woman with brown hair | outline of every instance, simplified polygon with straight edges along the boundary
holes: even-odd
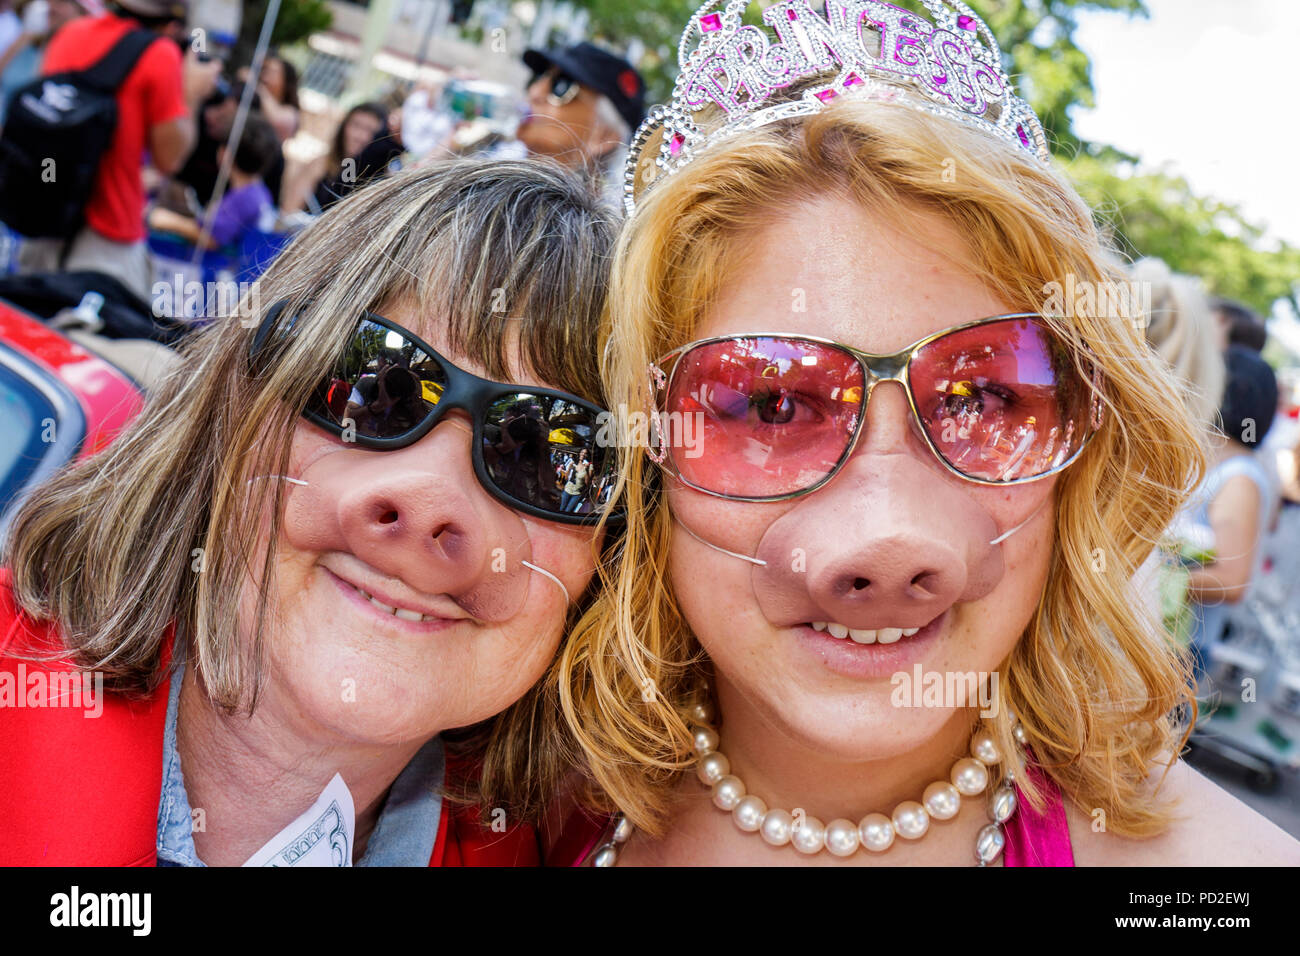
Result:
[[[0,599],[0,685],[75,688],[76,694],[27,695],[25,708],[0,707],[1,859],[7,863],[211,865],[324,863],[378,865],[536,861],[537,849],[519,815],[486,819],[492,834],[444,806],[443,793],[472,787],[478,763],[529,763],[515,741],[492,735],[492,718],[506,710],[533,711],[533,685],[551,663],[570,617],[581,612],[603,537],[605,512],[566,513],[550,489],[530,497],[507,485],[485,462],[484,447],[510,407],[526,401],[558,419],[602,468],[609,462],[596,436],[598,381],[592,356],[614,218],[566,174],[542,164],[466,162],[429,166],[369,188],[313,225],[282,255],[242,305],[250,321],[220,320],[202,332],[138,419],[104,452],[53,479],[25,503],[10,529]],[[503,788],[503,805],[514,807],[531,782],[521,774]],[[464,727],[451,768],[441,733]],[[550,431],[541,429],[533,454],[550,454]],[[367,399],[365,382],[382,374],[389,383]]]
[[[298,95],[298,76],[296,68],[276,51],[268,51],[265,55],[257,81],[262,110],[282,143],[292,138],[298,130],[300,110]]]

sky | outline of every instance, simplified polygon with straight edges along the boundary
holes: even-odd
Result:
[[[1150,19],[1131,19],[1121,14],[1088,11],[1080,15],[1076,42],[1092,59],[1097,108],[1074,110],[1075,130],[1084,139],[1111,143],[1141,157],[1145,166],[1163,166],[1185,176],[1196,192],[1239,205],[1248,220],[1267,227],[1269,238],[1300,245],[1300,87],[1294,80],[1300,61],[1300,4],[1294,0],[1147,0]]]
[[[1152,16],[1147,21],[1110,13],[1086,13],[1081,16],[1076,41],[1092,59],[1097,108],[1074,110],[1076,130],[1083,138],[1109,142],[1137,154],[1153,166],[1169,161],[1199,191],[1239,203],[1249,219],[1268,224],[1272,235],[1300,246],[1300,98],[1295,78],[1300,51],[1300,21],[1295,0],[1146,0]]]

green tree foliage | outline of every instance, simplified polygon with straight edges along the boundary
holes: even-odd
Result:
[[[325,0],[282,0],[272,33],[271,44],[275,47],[285,47],[304,40],[312,34],[328,29],[332,22],[332,15]],[[233,51],[230,65],[231,69],[248,65],[251,61],[265,16],[269,6],[268,0],[244,0],[240,33]]]
[[[1267,316],[1278,299],[1287,299],[1300,313],[1300,248],[1285,244],[1270,249],[1262,228],[1246,219],[1237,207],[1195,194],[1184,178],[1167,170],[1141,170],[1115,151],[1103,151],[1102,157],[1084,153],[1064,162],[1070,176],[1122,250],[1131,257],[1154,256],[1165,260],[1176,271],[1203,278],[1212,294],[1238,300]]]
[[[647,103],[666,102],[670,97],[677,70],[677,44],[683,29],[693,12],[702,5],[703,0],[650,0],[646,2],[623,0],[574,0],[574,5],[589,10],[593,38],[606,41],[615,46],[624,47],[635,38],[645,44],[646,52],[638,68],[647,82]]]

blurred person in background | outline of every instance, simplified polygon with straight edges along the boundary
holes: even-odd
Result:
[[[221,83],[201,106],[194,147],[182,167],[172,179],[172,184],[192,188],[193,200],[201,209],[211,201],[219,174],[218,151],[229,139],[245,87],[242,81],[231,86]],[[251,102],[251,113],[261,113],[260,96],[254,92]],[[166,205],[182,211],[175,203],[167,201]]]
[[[16,11],[17,4],[12,0],[0,0],[0,55],[8,51],[21,35],[23,31],[23,26],[21,20]]]
[[[1267,343],[1268,332],[1265,320],[1249,307],[1233,300],[1218,298],[1212,302],[1220,350],[1225,352],[1230,346],[1239,345],[1261,354]],[[1275,427],[1269,430],[1269,443],[1261,442],[1254,451],[1269,480],[1271,488],[1270,499],[1273,503],[1266,526],[1270,533],[1276,529],[1281,506],[1283,479],[1278,459],[1281,452],[1295,443],[1289,429]]]
[[[1213,303],[1214,315],[1218,331],[1221,350],[1226,350],[1229,345],[1242,345],[1261,353],[1267,341],[1268,333],[1265,321],[1250,308],[1240,303],[1226,299],[1215,299]]]
[[[1209,432],[1214,429],[1225,380],[1225,371],[1222,350],[1218,345],[1210,303],[1197,280],[1189,276],[1175,274],[1164,261],[1145,257],[1130,268],[1130,277],[1149,290],[1151,303],[1145,332],[1148,343],[1187,386],[1184,396],[1194,417]]]
[[[1144,332],[1149,346],[1174,372],[1183,386],[1178,393],[1198,426],[1200,440],[1207,446],[1215,435],[1226,372],[1209,301],[1196,278],[1175,274],[1163,260],[1147,257],[1129,266],[1129,275],[1150,297]],[[1212,553],[1212,534],[1207,524],[1196,522],[1193,508],[1185,506],[1162,536],[1158,545],[1134,575],[1133,590],[1161,620],[1177,644],[1186,647],[1193,642],[1197,614],[1189,587],[1189,569]]]
[[[48,41],[66,23],[85,15],[98,16],[105,12],[101,0],[31,0],[22,7],[22,33],[0,56],[0,122],[2,124],[9,98],[17,88],[35,79],[40,75],[41,63]]]
[[[212,249],[240,243],[251,231],[272,232],[276,216],[274,199],[263,178],[263,174],[279,150],[279,142],[269,122],[260,115],[250,114],[247,118],[231,164],[229,186],[215,208],[209,214],[211,225],[205,248]],[[180,215],[169,209],[157,207],[149,215],[149,227],[177,235],[193,243],[200,241],[203,224],[199,219]],[[218,147],[217,163],[223,163],[231,146],[227,143]]]
[[[174,179],[173,184],[192,188],[198,208],[205,208],[212,200],[220,169],[219,149],[228,142],[246,88],[242,81],[229,86],[221,84],[202,106],[195,147]],[[285,162],[278,136],[276,148],[262,176],[278,206],[280,200],[285,168]],[[254,93],[250,102],[250,117],[259,116],[269,120],[263,108],[268,98],[259,91]],[[170,197],[161,204],[180,212],[192,212],[191,204]]]
[[[607,198],[622,209],[623,169],[626,147],[645,117],[643,79],[627,60],[585,41],[561,51],[526,50],[522,59],[534,75],[527,89],[528,112],[518,130],[517,137],[530,155],[551,157],[566,166],[582,171]]]
[[[1209,660],[1210,649],[1224,637],[1229,605],[1240,603],[1248,597],[1259,574],[1262,555],[1261,544],[1276,504],[1277,489],[1255,452],[1272,426],[1278,400],[1277,382],[1273,370],[1254,350],[1242,345],[1230,345],[1225,354],[1227,380],[1220,412],[1221,427],[1211,440],[1210,470],[1189,506],[1194,521],[1213,530],[1214,559],[1191,571],[1189,589],[1198,616],[1191,644],[1200,674]]]
[[[220,60],[201,61],[192,49],[182,55],[187,8],[183,0],[117,0],[103,17],[82,17],[64,25],[50,41],[42,67],[43,75],[86,70],[99,61],[129,30],[146,29],[167,40],[153,43],[141,55],[117,91],[118,118],[111,144],[100,160],[92,196],[85,208],[85,225],[68,244],[58,239],[29,239],[20,247],[19,262],[21,272],[95,271],[111,275],[144,300],[149,298],[152,276],[145,240],[143,168],[146,152],[155,168],[166,175],[176,172],[188,156],[196,140],[195,116],[214,88],[221,68]]]
[[[402,143],[410,151],[414,164],[450,157],[454,153],[454,137],[458,124],[456,118],[441,106],[442,87],[425,83],[416,86],[401,104],[399,128]]]
[[[306,207],[313,213],[324,211],[357,188],[384,174],[392,157],[395,141],[389,125],[390,112],[382,102],[370,101],[352,107],[337,128],[325,169],[306,198]]]
[[[257,87],[261,103],[261,109],[282,143],[293,137],[299,128],[300,106],[298,98],[298,74],[296,68],[276,51],[266,52],[258,77]],[[241,81],[247,81],[250,70],[246,67],[239,70],[237,78]]]

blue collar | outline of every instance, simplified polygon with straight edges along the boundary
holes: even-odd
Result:
[[[445,767],[442,740],[436,735],[419,750],[393,783],[362,857],[355,865],[370,867],[427,866],[431,857],[442,811],[441,796]],[[171,677],[164,738],[162,791],[158,809],[157,854],[159,866],[205,867],[197,856],[192,833],[202,818],[196,820],[188,799],[176,743],[176,732],[179,696],[185,667],[181,663]]]

